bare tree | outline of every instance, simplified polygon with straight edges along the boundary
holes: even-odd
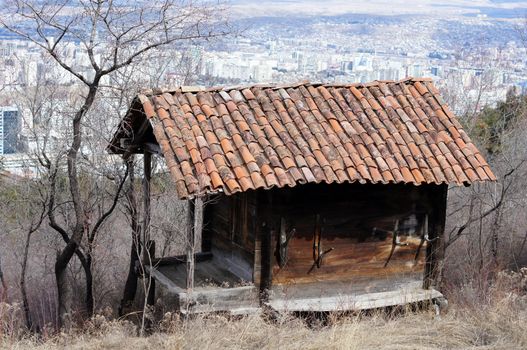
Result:
[[[90,114],[104,84],[117,72],[144,59],[156,50],[168,45],[224,35],[224,31],[211,30],[211,16],[217,9],[193,2],[166,0],[159,2],[142,2],[125,5],[112,0],[50,1],[14,0],[5,5],[4,15],[0,20],[3,26],[20,37],[33,43],[39,47],[64,70],[73,76],[83,87],[70,109],[70,142],[66,152],[67,186],[72,206],[72,214],[67,225],[57,219],[57,185],[59,178],[60,162],[51,160],[48,155],[42,157],[43,164],[49,171],[49,187],[48,218],[50,226],[63,237],[66,244],[57,255],[55,266],[59,311],[63,324],[66,315],[72,311],[67,302],[69,287],[66,280],[67,266],[76,253],[83,265],[89,266],[91,261],[82,261],[79,247],[83,239],[92,240],[116,207],[125,177],[120,181],[112,203],[94,218],[85,213],[86,198],[82,192],[81,175],[79,171],[79,158],[85,134],[84,121]],[[72,42],[80,43],[80,54],[88,63],[84,66],[67,54]],[[93,302],[87,304],[88,314],[93,313]]]
[[[9,231],[12,236],[23,236],[22,255],[20,259],[20,276],[19,281],[23,310],[27,328],[33,330],[33,325],[30,313],[26,281],[27,269],[29,261],[29,252],[32,236],[41,227],[47,212],[47,195],[44,188],[38,180],[26,179],[13,179],[2,184],[0,195],[0,201],[2,202],[3,222],[3,226],[4,230]],[[6,284],[2,274],[2,285],[6,288]]]
[[[486,149],[489,153],[486,157],[498,179],[498,183],[475,184],[468,188],[454,188],[449,193],[448,228],[445,239],[445,260],[447,273],[452,283],[472,283],[476,292],[480,293],[477,297],[484,297],[492,284],[497,272],[504,268],[518,268],[526,262],[524,250],[527,235],[525,231],[527,202],[526,188],[527,158],[525,135],[525,127],[527,122],[526,105],[527,101],[524,96],[513,97],[509,94],[507,101],[498,103],[497,107],[488,107],[474,116],[472,121],[477,127],[472,129],[473,140],[479,143],[482,150]],[[488,132],[480,132],[478,128],[491,129],[493,138],[487,137]]]
[[[0,303],[5,302],[7,299],[7,286],[2,269],[1,256],[0,257],[0,288],[1,286],[0,293]]]
[[[32,236],[41,226],[46,215],[47,209],[47,202],[46,193],[41,192],[42,187],[38,186],[36,190],[40,192],[38,196],[31,196],[30,201],[29,210],[25,213],[27,218],[29,218],[29,225],[23,228],[26,233],[22,262],[20,278],[20,287],[22,295],[24,313],[26,321],[26,325],[29,330],[33,330],[33,324],[30,312],[29,304],[26,285],[26,278],[29,254],[29,250]]]

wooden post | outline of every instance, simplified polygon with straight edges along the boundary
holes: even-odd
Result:
[[[194,275],[195,263],[194,259],[195,247],[195,225],[196,227],[195,208],[196,202],[192,199],[188,200],[187,233],[187,263],[186,269],[187,275],[186,282],[187,292],[191,293],[194,287]]]
[[[273,197],[271,193],[265,193],[265,198],[264,195],[259,197],[258,204],[260,209],[259,214],[260,227],[258,228],[260,241],[260,266],[261,270],[260,275],[260,303],[262,304],[267,302],[269,298],[269,290],[272,284],[273,247],[273,240],[274,232],[272,211],[273,205]]]
[[[254,250],[253,273],[253,282],[256,287],[260,288],[261,282],[261,273],[262,269],[261,264],[262,260],[261,247],[261,235],[262,229],[260,226],[260,222],[259,218],[260,212],[260,203],[258,199],[259,197],[255,194],[253,199],[255,202],[254,211],[251,215],[252,224],[252,228],[254,231]]]
[[[260,239],[261,243],[261,261],[260,290],[261,302],[268,302],[268,293],[271,286],[272,276],[272,241],[273,231],[269,223],[264,222],[260,229],[261,235]]]
[[[148,292],[147,301],[147,305],[152,306],[154,306],[155,302],[155,294],[156,286],[155,279],[150,276],[150,286]],[[156,249],[154,240],[150,240],[148,244],[148,250],[150,258],[150,261],[153,261],[155,257],[155,251]],[[152,268],[152,266],[149,267]]]
[[[128,275],[125,284],[122,299],[118,311],[120,317],[126,314],[130,311],[137,292],[138,276],[136,269],[138,263],[141,256],[141,232],[138,215],[138,207],[135,189],[135,172],[134,155],[132,154],[125,160],[128,166],[129,178],[129,188],[126,194],[130,206],[130,210],[132,237]]]
[[[143,248],[143,263],[145,266],[149,266],[150,271],[153,269],[152,262],[155,255],[155,242],[150,239],[151,202],[151,184],[152,162],[152,154],[146,150],[144,151],[143,188],[143,222],[142,226],[143,234],[142,240],[145,245]],[[149,286],[146,297],[147,306],[153,306],[155,301],[155,282],[150,273],[148,276],[142,276],[149,279]],[[145,329],[150,333],[152,326],[152,319],[146,318]]]
[[[208,205],[203,205],[202,213],[203,217],[201,224],[201,252],[210,252],[212,248],[212,236],[213,234],[210,228],[211,223],[213,219],[214,212],[214,206]]]
[[[150,230],[151,208],[151,197],[150,199],[151,187],[150,185],[151,179],[152,164],[151,159],[151,153],[145,150],[144,155],[144,166],[143,189],[143,199],[144,207],[143,226],[142,224],[143,232],[142,242],[145,244],[149,243],[150,239]],[[148,253],[147,249],[144,249],[143,261],[148,264]]]
[[[194,210],[194,254],[198,253],[198,252],[202,251],[200,247],[202,246],[203,240],[203,234],[205,215],[204,217],[205,209],[205,203],[206,197],[196,197],[194,205],[195,209]]]
[[[441,272],[444,255],[444,232],[445,228],[446,212],[448,189],[448,185],[443,184],[438,187],[435,187],[436,191],[429,191],[429,197],[432,204],[431,212],[432,224],[429,226],[431,242],[427,244],[424,282],[423,287],[427,289],[433,286],[440,288],[441,281],[440,281],[442,272]]]

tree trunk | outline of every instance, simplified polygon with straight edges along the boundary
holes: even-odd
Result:
[[[83,211],[81,191],[77,171],[77,162],[78,152],[81,146],[82,140],[82,119],[94,102],[98,87],[100,77],[96,76],[93,82],[89,87],[89,90],[83,105],[78,111],[72,121],[73,135],[73,141],[67,153],[67,164],[69,187],[70,192],[75,214],[75,225],[70,240],[62,251],[57,256],[55,264],[55,273],[57,286],[57,290],[59,315],[59,326],[63,326],[66,317],[71,311],[71,301],[69,297],[69,293],[67,281],[67,268],[70,261],[83,238],[86,218]]]
[[[499,263],[499,226],[501,211],[501,207],[499,207],[496,211],[493,223],[491,229],[491,246],[492,262],[494,267],[498,267]]]
[[[0,302],[4,302],[7,301],[7,284],[5,280],[2,268],[1,259],[0,260]]]
[[[71,291],[68,287],[67,274],[67,268],[70,261],[77,248],[77,244],[72,240],[65,246],[64,250],[57,255],[55,265],[55,273],[57,288],[57,298],[59,318],[58,319],[58,327],[69,326],[69,314],[72,310]]]
[[[138,276],[136,270],[136,266],[139,259],[139,245],[136,244],[136,237],[139,238],[137,229],[132,229],[133,240],[131,245],[130,260],[127,278],[125,284],[122,298],[119,309],[119,317],[123,316],[129,312],[132,306],[135,299],[137,289],[138,281]]]
[[[31,237],[33,232],[29,231],[27,234],[24,249],[20,280],[20,286],[22,297],[24,315],[25,315],[26,326],[29,331],[33,330],[33,325],[30,312],[26,284],[26,277],[28,261],[29,250]]]
[[[93,283],[93,274],[92,269],[93,265],[91,252],[87,255],[86,263],[84,268],[86,283],[86,294],[85,298],[86,316],[89,318],[93,316],[94,312],[94,306]]]

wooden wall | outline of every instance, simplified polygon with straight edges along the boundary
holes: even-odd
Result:
[[[255,192],[249,192],[228,196],[220,195],[211,198],[209,202],[205,207],[204,218],[203,241],[202,251],[211,251],[215,259],[226,267],[232,272],[247,281],[252,282],[253,278],[254,251],[255,241],[256,209]]]
[[[263,290],[273,285],[283,285],[338,281],[364,281],[372,278],[389,280],[406,279],[422,281],[425,274],[431,275],[434,268],[433,252],[437,247],[437,241],[432,245],[425,243],[420,250],[418,260],[414,259],[420,244],[425,215],[428,215],[428,230],[432,239],[443,231],[447,186],[428,185],[416,186],[406,185],[310,184],[290,188],[254,191],[228,196],[220,195],[206,207],[203,246],[205,251],[226,255],[228,264],[240,266],[245,277],[252,276],[252,281]],[[386,264],[392,247],[392,232],[398,219],[400,229],[413,221],[416,227],[415,232],[407,231],[399,237],[401,245],[397,245],[392,256]],[[281,268],[279,262],[279,235],[281,229],[288,233],[295,230],[287,245],[286,263]],[[314,242],[320,234],[321,252],[332,251],[325,253],[319,268],[314,260]]]
[[[260,220],[267,220],[271,237],[267,249],[263,254],[271,260],[270,271],[266,273],[269,285],[282,285],[328,281],[364,281],[372,278],[389,280],[406,279],[422,281],[425,273],[427,242],[420,248],[422,229],[427,214],[428,230],[432,239],[441,230],[444,223],[444,206],[446,186],[374,185],[347,184],[335,185],[318,184],[272,191],[271,196],[262,196]],[[281,220],[285,222],[285,230],[288,234],[294,227],[295,231],[288,244],[287,260],[284,267],[279,266],[278,242]],[[415,226],[415,230],[404,230],[405,234],[400,233],[399,238],[401,245],[397,245],[390,259],[393,237],[392,232],[398,219],[400,230],[407,226]],[[320,234],[321,251],[326,252],[319,266],[315,263],[314,242]],[[420,250],[417,261],[415,258],[417,250]],[[431,247],[427,248],[430,256]]]

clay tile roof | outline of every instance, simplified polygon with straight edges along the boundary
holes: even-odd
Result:
[[[130,110],[142,118],[147,117],[174,181],[180,198],[187,198],[208,193],[224,192],[230,194],[251,189],[291,186],[312,182],[353,182],[429,184],[468,184],[478,181],[497,180],[488,165],[464,131],[429,79],[408,78],[400,81],[380,81],[364,84],[334,85],[312,84],[306,82],[285,86],[267,86],[263,85],[210,89],[183,87],[174,91],[146,91],[138,96]],[[110,152],[123,153],[119,140],[131,126],[123,120],[109,147]]]

